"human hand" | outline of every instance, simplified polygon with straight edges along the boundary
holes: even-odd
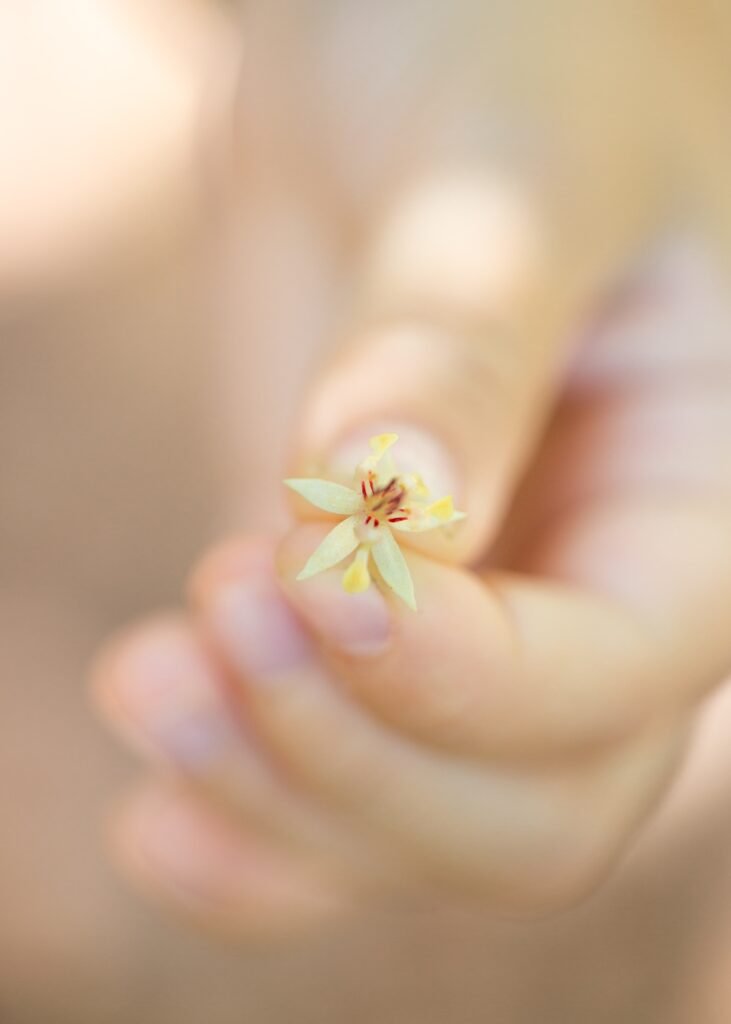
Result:
[[[339,568],[305,583],[294,579],[327,527],[309,521],[278,543],[256,537],[236,540],[207,555],[192,576],[189,613],[144,625],[111,647],[97,670],[97,694],[111,721],[157,763],[173,769],[173,781],[154,779],[117,818],[116,842],[126,866],[156,894],[198,918],[248,933],[289,930],[358,903],[428,892],[499,908],[536,909],[563,905],[591,889],[616,860],[669,781],[683,747],[697,700],[730,668],[731,642],[726,624],[731,572],[728,431],[729,316],[710,270],[694,253],[671,252],[605,311],[568,370],[566,322],[524,317],[534,328],[514,333],[492,318],[519,296],[523,310],[535,302],[536,246],[495,182],[459,181],[453,191],[440,185],[399,210],[373,248],[363,321],[334,364],[316,381],[302,418],[295,471],[306,476],[326,465],[353,464],[367,435],[395,427],[406,455],[438,492],[450,489],[469,516],[451,541],[427,540],[407,554],[418,597],[418,614],[375,587],[356,597],[342,592]],[[490,277],[495,242],[515,260]]]
[[[450,542],[429,536],[408,555],[419,602],[418,615],[373,588],[359,597],[342,594],[337,571],[304,584],[293,579],[326,527],[304,524],[282,542],[246,537],[209,555],[193,575],[188,613],[139,628],[111,648],[96,672],[100,704],[113,723],[175,781],[154,779],[117,820],[116,846],[129,870],[172,905],[244,932],[287,930],[363,901],[414,893],[461,894],[488,906],[532,908],[561,905],[591,888],[616,858],[671,777],[699,694],[729,667],[725,620],[729,574],[726,338],[709,322],[707,273],[682,264],[610,309],[569,372],[575,339],[662,214],[661,168],[645,82],[649,55],[610,13],[587,19],[596,36],[579,53],[550,10],[528,35],[508,18],[498,31],[479,3],[428,6],[343,7],[332,32],[313,57],[297,24],[261,8],[247,26],[249,47],[274,40],[268,59],[246,63],[240,125],[246,152],[244,204],[270,209],[293,190],[298,210],[316,208],[335,237],[352,240],[360,272],[353,320],[334,366],[318,378],[303,414],[292,472],[309,476],[337,462],[355,463],[369,434],[398,429],[407,456],[437,492],[450,489],[469,516]],[[383,38],[409,56],[395,82],[377,44]],[[272,494],[255,485],[247,503],[267,520]],[[345,57],[369,55],[367,86],[349,87],[360,66]],[[266,422],[257,425],[258,465],[268,457]],[[580,56],[583,88],[573,88],[565,72]],[[389,195],[395,208],[381,227],[381,204]]]

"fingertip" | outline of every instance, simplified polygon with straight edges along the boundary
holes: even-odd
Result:
[[[280,581],[287,597],[307,625],[324,642],[351,656],[364,657],[381,653],[389,645],[392,628],[393,603],[399,599],[386,597],[374,583],[359,592],[346,592],[342,584],[344,565],[339,565],[304,580],[300,578],[301,567],[322,540],[328,528],[321,525],[307,524],[296,527],[280,544],[276,552],[275,561]]]
[[[197,773],[214,763],[239,742],[238,722],[228,700],[225,680],[221,677],[192,625],[182,617],[169,616],[138,626],[119,637],[99,658],[92,687],[93,701],[98,711],[119,737],[137,753],[155,762]]]
[[[242,535],[228,538],[211,547],[198,561],[188,576],[185,589],[189,599],[195,607],[207,602],[211,594],[230,581],[235,581],[250,573],[257,575],[271,571],[276,544],[273,538],[262,535]]]
[[[370,442],[374,437],[383,436],[395,438],[393,453],[395,471],[403,478],[419,480],[426,493],[436,500],[452,495],[459,506],[468,508],[466,528],[402,532],[401,539],[408,547],[449,563],[460,563],[470,560],[481,543],[484,498],[476,505],[469,485],[473,467],[464,464],[460,456],[463,452],[462,444],[446,430],[435,412],[436,405],[429,409],[411,410],[401,395],[410,417],[369,414],[359,417],[358,397],[348,394],[347,413],[343,409],[343,401],[330,392],[330,384],[327,379],[320,384],[322,392],[308,411],[303,429],[306,446],[299,459],[299,470],[306,475],[315,475],[352,485],[356,470],[370,450]],[[353,375],[368,396],[379,390],[367,384],[369,375],[386,363],[372,352],[381,339],[366,346],[362,354],[353,356],[348,368],[338,370],[349,379]],[[299,520],[305,522],[324,516],[300,500],[293,507]],[[393,404],[398,408],[398,400],[394,395]]]
[[[261,938],[287,935],[337,918],[348,907],[348,895],[312,865],[227,817],[224,813],[209,806],[188,789],[151,782],[129,796],[114,812],[107,829],[113,859],[122,873],[153,900],[206,928],[231,935]]]
[[[188,641],[188,628],[183,615],[170,612],[160,614],[146,621],[128,626],[111,637],[96,654],[88,671],[88,689],[93,706],[107,719],[117,719],[125,704],[124,693],[128,679],[136,681],[140,676],[155,676],[170,658],[170,653]]]
[[[295,580],[296,569],[322,535],[315,527],[303,525],[291,533],[277,550],[277,562],[288,598],[320,642],[320,651],[342,688],[389,726],[451,749],[475,748],[474,733],[488,747],[490,710],[501,711],[509,701],[505,689],[513,659],[513,640],[500,604],[478,578],[460,566],[448,566],[414,552],[407,552],[408,566],[413,579],[417,612],[375,582],[362,595],[344,593],[337,567],[302,583]]]
[[[320,543],[330,528],[324,523],[306,523],[296,526],[284,536],[274,550],[274,565],[279,577],[283,583],[288,584],[298,579],[304,566],[312,552]]]

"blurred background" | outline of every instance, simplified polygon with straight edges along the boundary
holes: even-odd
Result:
[[[119,883],[103,851],[103,816],[137,769],[93,720],[84,687],[88,663],[100,641],[125,621],[178,600],[185,570],[203,546],[229,526],[261,527],[282,515],[269,474],[280,464],[301,387],[334,335],[361,240],[384,201],[418,160],[488,152],[517,173],[542,162],[550,178],[557,151],[577,176],[617,174],[628,201],[643,209],[648,165],[663,154],[656,192],[678,193],[677,208],[715,245],[729,236],[729,15],[713,4],[562,4],[345,0],[341,2],[164,0],[3,0],[0,10],[0,730],[0,1020],[5,1024],[239,1023],[520,1024],[713,1024],[731,1019],[731,804],[726,784],[731,763],[722,693],[680,783],[621,871],[587,904],[554,920],[525,926],[466,916],[372,915],[320,936],[257,951],[223,947],[167,921]],[[266,516],[255,496],[271,489]]]

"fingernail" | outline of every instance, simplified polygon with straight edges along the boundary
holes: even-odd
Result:
[[[415,424],[384,419],[378,420],[359,428],[347,436],[334,448],[330,461],[333,469],[338,475],[351,476],[355,468],[369,452],[369,438],[382,433],[397,433],[399,442],[393,449],[393,457],[400,474],[418,473],[436,498],[448,494],[457,495],[459,487],[458,471],[453,458],[442,441],[425,429]]]
[[[208,818],[180,794],[169,793],[157,798],[138,815],[136,831],[143,854],[163,872],[169,881],[201,899],[216,899],[222,889],[226,889],[235,875],[237,848],[216,829],[212,829]]]
[[[216,636],[233,666],[252,683],[261,682],[267,684],[285,679],[298,669],[308,664],[312,658],[311,644],[304,628],[282,594],[272,575],[251,575],[243,580],[224,583],[213,596],[209,609],[210,622]]]
[[[255,919],[258,912],[264,913],[267,920],[279,914],[288,922],[302,916],[320,918],[342,911],[344,903],[328,879],[289,859],[274,848],[260,844],[255,837],[233,829],[229,824],[180,793],[174,792],[157,792],[138,801],[124,821],[125,835],[122,842],[137,861],[141,857],[145,865],[165,887],[172,887],[179,896],[224,912],[233,921],[238,912]]]
[[[297,585],[302,587],[302,614],[314,631],[326,642],[346,654],[354,656],[374,656],[381,653],[387,648],[390,635],[390,617],[386,601],[375,585],[360,594],[350,594],[343,591],[339,575],[336,579],[320,577]]]
[[[221,757],[240,737],[218,689],[218,683],[198,648],[182,628],[159,626],[148,634],[132,639],[118,657],[113,671],[111,693],[115,712],[121,712],[124,725],[130,726],[146,745],[151,745],[173,761],[191,770],[198,770]]]
[[[344,592],[342,585],[342,566],[304,581],[295,580],[298,571],[322,539],[322,528],[314,525],[303,525],[289,537],[280,553],[284,584],[291,600],[306,623],[324,642],[346,654],[356,656],[371,656],[382,653],[388,646],[391,633],[391,618],[387,602],[375,584],[365,591],[355,594]]]

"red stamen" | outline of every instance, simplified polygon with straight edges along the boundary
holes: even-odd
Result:
[[[401,521],[406,521],[408,520],[408,516],[403,516],[399,517],[392,517],[388,519],[388,522],[392,523],[403,522]]]
[[[374,519],[374,527],[379,527],[380,524],[378,519]]]
[[[372,518],[372,516],[370,515],[368,515],[365,521],[365,525],[368,525],[370,522]]]
[[[370,479],[370,486],[371,494],[374,494],[375,492],[374,482],[373,479]]]
[[[363,498],[366,499],[367,496],[366,487],[365,481],[361,481],[361,489]]]

